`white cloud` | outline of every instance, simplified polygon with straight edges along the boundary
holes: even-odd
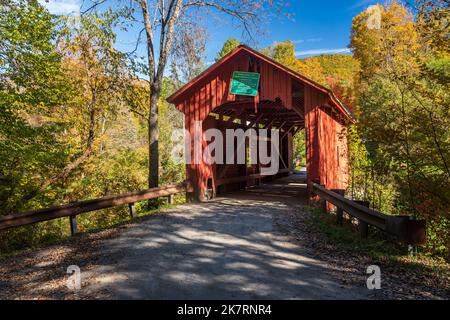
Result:
[[[50,13],[58,15],[79,15],[81,6],[82,4],[82,0],[39,0],[40,4],[47,8],[50,12]]]
[[[295,52],[295,55],[298,56],[314,55],[329,54],[349,53],[351,53],[351,50],[348,48],[339,48],[335,49],[318,49],[299,51]]]
[[[294,40],[293,39],[292,43],[297,44],[305,43],[306,42],[311,43],[315,42],[319,42],[323,40],[322,38],[309,38],[311,39],[302,40],[304,39]]]
[[[378,1],[372,0],[360,0],[346,9],[351,10],[353,10],[362,7],[370,5],[377,2]]]

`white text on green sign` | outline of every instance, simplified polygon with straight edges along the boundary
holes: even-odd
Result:
[[[258,89],[260,77],[260,73],[250,72],[234,71],[232,77],[232,81],[230,93],[237,95],[256,96],[258,92]]]

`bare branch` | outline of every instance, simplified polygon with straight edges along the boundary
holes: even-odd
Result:
[[[87,13],[88,13],[93,10],[97,8],[96,7],[106,2],[106,0],[97,0],[99,1],[94,0],[90,0],[93,4],[85,10],[80,13],[82,17],[83,16]]]
[[[141,7],[143,15],[145,28],[146,32],[147,42],[147,48],[149,68],[149,73],[150,81],[152,82],[155,75],[154,76],[155,70],[155,58],[154,54],[153,35],[153,27],[150,22],[147,1],[145,0],[139,0],[139,3]]]
[[[128,107],[129,110],[134,113],[145,119],[147,121],[149,120],[148,116],[139,111],[136,110],[130,107]]]
[[[175,23],[177,22],[181,12],[183,0],[172,0],[174,9],[172,15],[168,18],[167,25],[167,30],[161,29],[161,38],[165,32],[165,41],[160,48],[160,54],[158,64],[157,77],[158,81],[162,80],[163,75],[164,71],[170,51],[173,40],[174,30]]]
[[[195,7],[212,8],[224,13],[236,19],[241,23],[243,27],[245,32],[250,39],[254,39],[251,30],[252,25],[256,25],[259,19],[255,11],[246,10],[244,5],[240,5],[234,8],[227,7],[219,3],[199,0],[196,0],[188,2],[184,5],[185,8],[190,7]]]
[[[137,50],[141,40],[141,36],[143,32],[144,30],[145,32],[145,28],[142,28],[139,33],[138,36],[134,50],[130,51],[132,52],[127,53],[127,55],[133,55]]]

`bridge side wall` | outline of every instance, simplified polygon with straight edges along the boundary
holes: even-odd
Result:
[[[318,180],[328,188],[343,189],[347,188],[348,182],[348,158],[346,128],[345,124],[333,110],[329,105],[329,100],[327,95],[308,86],[305,86],[305,122],[307,157],[307,165],[308,183]]]

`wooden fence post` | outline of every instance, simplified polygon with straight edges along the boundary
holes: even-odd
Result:
[[[77,222],[76,216],[74,214],[73,216],[69,216],[69,218],[71,234],[73,236],[78,233]]]
[[[368,224],[365,222],[359,219],[358,220],[358,226],[360,234],[362,238],[367,238],[368,236]],[[370,207],[370,203],[367,201],[362,201],[356,200],[353,202],[355,202],[369,208]]]
[[[327,201],[323,198],[321,196],[320,201],[320,206],[321,210],[325,212],[326,213],[328,212],[327,207]],[[325,188],[325,185],[319,185],[324,188]]]
[[[365,222],[361,220],[359,220],[359,228],[360,234],[362,238],[367,238],[368,236],[368,224]]]
[[[134,205],[134,203],[129,203],[128,206],[129,207],[129,211],[131,219],[135,218],[136,217],[136,213]]]
[[[338,207],[336,207],[336,224],[342,226],[343,224],[343,209]],[[330,190],[341,195],[342,196],[346,195],[345,194],[345,190],[343,189],[334,189]]]
[[[408,250],[408,255],[412,257],[413,256],[417,256],[418,252],[418,250],[417,245],[409,244],[409,242],[407,246]],[[409,219],[411,220],[415,220],[417,219],[413,216],[410,216]]]
[[[168,204],[171,205],[174,203],[174,197],[172,194],[168,196],[167,199]]]

